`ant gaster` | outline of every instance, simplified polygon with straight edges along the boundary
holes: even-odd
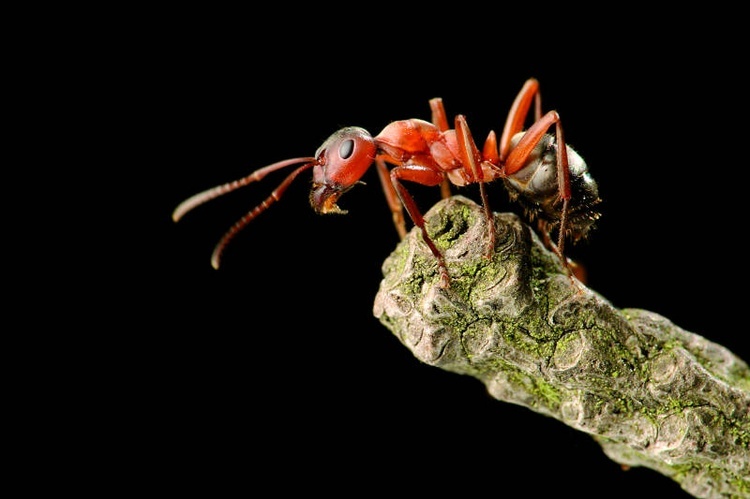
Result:
[[[214,268],[218,268],[224,249],[239,231],[278,200],[299,174],[312,168],[311,206],[318,213],[346,213],[336,205],[341,195],[358,183],[370,166],[376,166],[398,235],[402,238],[406,235],[404,208],[415,225],[420,229],[423,239],[435,257],[444,287],[449,286],[450,280],[444,258],[426,231],[423,216],[403,182],[407,181],[429,186],[442,186],[443,197],[449,196],[448,183],[459,186],[477,183],[488,224],[488,257],[494,249],[495,230],[485,184],[501,178],[511,198],[519,202],[529,218],[536,221],[545,245],[557,254],[570,275],[570,263],[564,255],[564,243],[568,236],[574,241],[584,238],[600,215],[596,208],[600,201],[597,184],[590,175],[585,162],[565,141],[559,114],[554,110],[542,115],[538,80],[532,78],[526,81],[510,109],[499,143],[494,132],[490,131],[481,151],[476,146],[464,116],[456,115],[454,129],[450,129],[441,98],[431,99],[432,123],[417,118],[391,122],[375,137],[361,127],[346,127],[332,134],[317,150],[314,157],[299,157],[278,162],[259,169],[245,177],[201,192],[183,201],[172,214],[175,221],[197,206],[228,192],[263,178],[268,174],[287,167],[301,164],[286,177],[266,199],[240,219],[226,232],[214,249],[211,261]],[[522,130],[533,102],[535,122],[526,130]],[[557,230],[557,243],[552,241],[551,232]],[[554,124],[555,134],[548,133]]]

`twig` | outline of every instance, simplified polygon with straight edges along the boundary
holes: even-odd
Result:
[[[497,239],[493,258],[486,258],[486,226],[481,206],[457,195],[440,202],[424,216],[431,236],[444,254],[452,280],[450,288],[441,287],[437,263],[417,231],[411,231],[383,264],[383,279],[375,301],[374,314],[421,362],[481,380],[495,399],[521,405],[594,436],[608,457],[626,467],[637,466],[649,467],[674,480],[695,497],[750,497],[750,372],[747,363],[722,346],[684,330],[660,315],[640,309],[617,309],[604,298],[565,273],[557,257],[546,249],[534,232],[516,214],[495,214]]]

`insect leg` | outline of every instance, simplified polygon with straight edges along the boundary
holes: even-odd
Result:
[[[494,219],[489,205],[484,176],[481,166],[482,158],[473,138],[463,115],[456,116],[456,135],[462,162],[467,173],[471,179],[479,184],[480,195],[486,218],[489,234],[489,243],[486,255],[489,258],[494,250],[496,237]]]
[[[429,101],[432,114],[432,123],[442,132],[448,131],[449,127],[446,112],[443,103],[442,98],[434,98]],[[450,182],[447,177],[441,182],[441,195],[443,199],[447,198],[451,196]]]
[[[508,114],[501,138],[500,143],[500,158],[505,159],[510,151],[511,140],[514,135],[523,130],[533,98],[535,105],[535,114],[534,119],[537,123],[541,118],[541,95],[539,91],[539,83],[535,78],[530,78],[525,83],[514,101]]]
[[[553,248],[568,269],[567,259],[563,256],[565,236],[568,229],[568,220],[569,204],[571,196],[570,178],[567,150],[559,114],[555,111],[550,111],[532,125],[512,150],[508,154],[504,167],[506,176],[516,172],[526,165],[528,159],[535,147],[551,126],[555,124],[557,148],[556,157],[557,168],[558,190],[562,204],[557,247]]]
[[[375,161],[379,178],[381,182],[386,199],[388,205],[392,214],[392,219],[400,238],[403,239],[406,235],[406,229],[403,211],[404,206],[400,200],[398,194],[395,189],[388,169],[385,162],[381,159],[376,159]]]
[[[390,179],[402,203],[413,222],[421,231],[423,239],[437,260],[439,271],[441,275],[441,286],[445,288],[449,287],[450,283],[450,279],[447,271],[447,267],[443,256],[429,236],[426,229],[424,219],[413,198],[401,182],[403,180],[411,181],[428,186],[434,186],[439,184],[444,180],[445,176],[442,172],[426,167],[420,165],[406,164],[407,165],[397,166],[390,171]]]

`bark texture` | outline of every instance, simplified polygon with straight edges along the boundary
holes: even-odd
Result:
[[[421,362],[479,379],[495,399],[520,405],[556,419],[597,439],[606,455],[622,465],[648,467],[680,483],[681,487],[695,497],[750,497],[750,371],[746,363],[724,347],[680,328],[659,314],[637,309],[616,309],[605,298],[566,275],[557,257],[546,249],[532,229],[513,213],[496,213],[497,242],[491,258],[485,258],[487,248],[486,225],[482,208],[467,198],[456,196],[440,202],[425,215],[428,231],[445,256],[452,280],[450,288],[441,288],[437,264],[418,231],[413,229],[382,265],[383,277],[374,305],[374,314]]]

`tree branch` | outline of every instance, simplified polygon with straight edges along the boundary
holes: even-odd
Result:
[[[480,380],[495,399],[521,405],[595,437],[608,457],[624,466],[645,466],[671,478],[696,497],[750,497],[750,372],[747,363],[722,346],[684,330],[658,314],[638,309],[616,309],[603,297],[567,275],[556,256],[546,249],[534,232],[516,214],[496,213],[497,243],[491,259],[486,258],[486,226],[481,206],[459,195],[440,202],[425,215],[428,231],[446,258],[452,280],[450,289],[441,288],[436,261],[416,230],[412,230],[383,264],[383,278],[374,303],[374,314],[421,362]]]

